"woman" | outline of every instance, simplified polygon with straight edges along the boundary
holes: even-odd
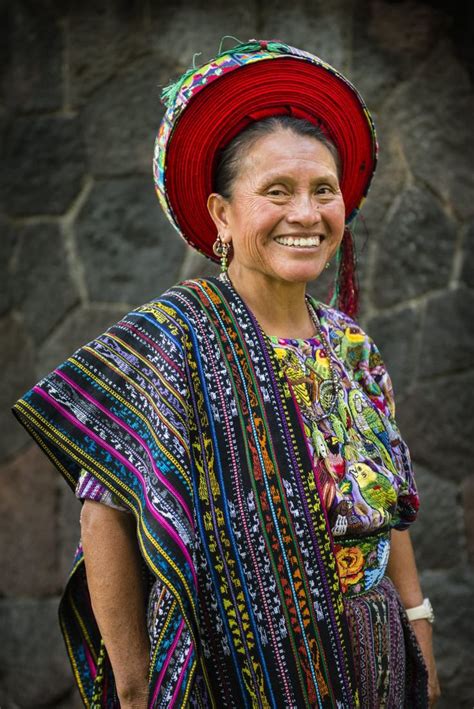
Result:
[[[82,541],[60,611],[62,627],[80,691],[87,706],[121,706],[423,707],[435,701],[438,690],[431,645],[431,609],[421,594],[407,528],[416,516],[418,500],[408,453],[395,424],[391,383],[375,345],[351,317],[356,305],[352,242],[348,228],[368,189],[376,161],[375,133],[365,104],[350,83],[318,58],[278,42],[250,42],[223,53],[201,68],[192,70],[163,93],[168,106],[156,144],[155,175],[158,196],[174,226],[195,248],[222,263],[221,277],[184,282],[137,310],[74,355],[15,404],[15,412],[85,502],[81,516]],[[306,288],[335,256],[339,260],[334,309],[307,297]]]

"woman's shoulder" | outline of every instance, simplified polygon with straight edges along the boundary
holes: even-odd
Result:
[[[183,280],[176,283],[160,294],[130,311],[126,317],[149,313],[153,317],[162,322],[167,321],[174,313],[178,318],[180,313],[185,315],[189,310],[192,304],[193,308],[199,307],[201,298],[197,297],[198,293],[209,288],[213,283],[213,278],[196,278]]]
[[[327,331],[333,349],[352,369],[370,369],[384,367],[381,355],[371,336],[364,329],[359,322],[345,313],[324,303],[317,302],[317,311]]]
[[[340,331],[341,334],[347,333],[348,334],[358,335],[365,338],[370,339],[369,335],[365,331],[359,322],[342,311],[320,301],[316,301],[312,299],[313,304],[320,315],[321,319],[326,323],[327,328],[331,331]]]

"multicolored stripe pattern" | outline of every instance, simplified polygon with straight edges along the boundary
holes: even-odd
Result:
[[[136,311],[76,353],[17,402],[15,412],[74,488],[82,469],[88,470],[136,515],[138,539],[151,581],[149,629],[152,642],[150,673],[150,707],[192,706],[355,707],[358,701],[350,655],[347,624],[328,524],[306,445],[299,431],[298,413],[290,393],[285,388],[255,321],[240,299],[216,279],[184,283]],[[86,706],[114,706],[113,678],[90,605],[81,549],[61,605],[61,624],[79,687]]]

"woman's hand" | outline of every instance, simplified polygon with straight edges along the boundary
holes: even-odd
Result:
[[[407,609],[419,606],[423,601],[423,595],[420,587],[413,550],[408,530],[402,531],[392,530],[390,554],[387,571],[401,597],[403,604]],[[420,619],[411,622],[413,630],[418,641],[428,672],[428,683],[429,707],[434,706],[440,695],[440,690],[433,651],[432,636],[432,627],[427,619]]]
[[[433,651],[432,634],[432,625],[425,619],[419,619],[411,622],[413,630],[419,643],[428,672],[428,684],[429,706],[433,708],[440,696],[440,687],[437,673],[436,664]]]

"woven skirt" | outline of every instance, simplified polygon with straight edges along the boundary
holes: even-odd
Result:
[[[419,646],[396,589],[388,577],[384,577],[375,588],[361,595],[344,599],[351,637],[352,649],[358,681],[361,709],[425,709],[429,706],[428,701],[427,671]]]

